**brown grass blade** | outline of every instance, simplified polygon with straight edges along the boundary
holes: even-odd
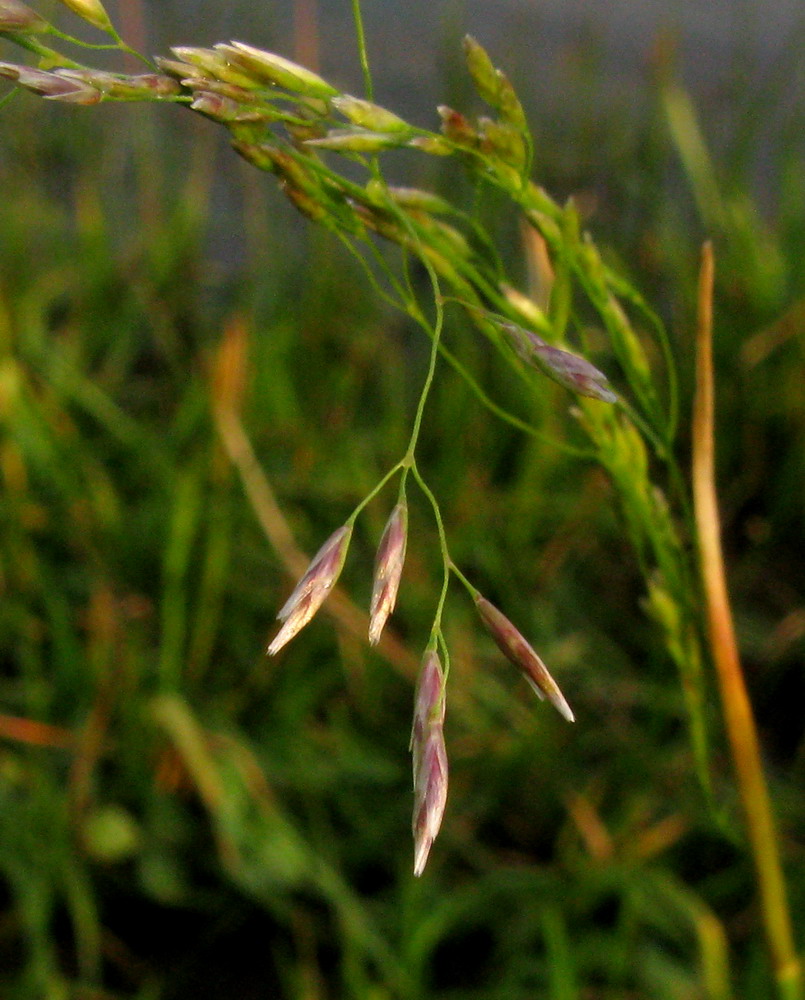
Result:
[[[794,946],[789,910],[769,794],[762,767],[756,726],[741,667],[729,601],[720,535],[720,525],[715,480],[714,389],[712,348],[714,257],[709,241],[702,250],[698,300],[696,379],[693,418],[692,474],[695,517],[712,655],[717,674],[724,715],[756,869],[763,919],[780,998],[791,1000],[802,997],[801,968]]]

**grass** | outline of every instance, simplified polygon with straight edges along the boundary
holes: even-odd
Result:
[[[587,406],[585,439],[564,389],[544,379],[526,384],[453,306],[446,307],[443,343],[494,402],[556,440],[598,455],[592,462],[492,418],[468,383],[440,363],[417,444],[417,463],[440,502],[454,563],[527,634],[560,682],[579,720],[573,729],[541,705],[502,660],[458,587],[449,589],[440,633],[451,655],[445,732],[452,773],[444,825],[422,880],[411,878],[409,735],[413,683],[438,603],[443,559],[428,499],[410,487],[410,543],[398,610],[376,653],[363,641],[374,551],[395,496],[375,498],[358,520],[340,593],[277,660],[263,657],[275,613],[312,554],[404,452],[428,362],[428,343],[410,317],[428,296],[426,272],[412,268],[409,317],[375,297],[361,267],[331,234],[303,227],[254,171],[212,151],[211,127],[186,135],[187,163],[160,142],[159,121],[177,108],[53,109],[20,94],[5,105],[0,212],[0,468],[2,475],[0,862],[4,880],[0,959],[3,994],[12,997],[532,997],[770,997],[774,990],[754,872],[770,858],[748,847],[708,656],[691,675],[691,638],[677,623],[703,621],[675,575],[679,567],[640,472],[642,446]],[[772,167],[781,198],[762,216],[739,158],[710,163],[706,135],[682,92],[660,81],[653,116],[613,146],[622,224],[589,225],[604,256],[660,307],[679,359],[681,426],[673,452],[683,468],[693,387],[694,293],[701,234],[713,235],[718,263],[714,314],[722,520],[739,636],[760,728],[796,934],[801,937],[802,733],[797,714],[802,640],[797,543],[802,533],[801,279],[798,150],[783,121]],[[626,340],[608,346],[589,281],[573,291],[569,330],[613,373],[656,435],[664,423]],[[243,206],[227,223],[244,261],[236,277],[221,272],[206,241],[222,173]],[[540,167],[558,188],[585,185],[543,138]],[[484,194],[479,210],[508,233],[516,232],[501,195]],[[456,170],[436,160],[427,169],[449,195]],[[690,523],[677,507],[672,522],[688,559]],[[524,281],[523,244],[504,262]],[[645,474],[661,475],[663,457],[651,456]],[[661,350],[649,347],[652,371],[662,368]],[[301,251],[283,251],[288,226]]]

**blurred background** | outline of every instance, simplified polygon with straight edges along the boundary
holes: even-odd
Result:
[[[446,727],[452,776],[443,828],[422,879],[412,878],[409,735],[414,679],[437,601],[441,573],[434,525],[425,504],[412,502],[407,566],[389,641],[373,652],[361,637],[376,545],[396,494],[384,492],[359,519],[339,597],[275,660],[263,654],[303,553],[312,554],[404,451],[428,355],[420,332],[381,302],[339,242],[295,214],[269,178],[235,157],[212,124],[173,106],[57,107],[20,92],[0,107],[0,985],[4,998],[182,1000],[215,998],[549,1000],[764,998],[773,995],[749,854],[712,682],[712,800],[695,777],[678,677],[641,607],[644,585],[600,469],[494,421],[449,369],[440,369],[424,428],[419,462],[444,507],[453,558],[525,632],[550,666],[577,714],[572,727],[540,703],[491,646],[464,595],[452,591],[444,621],[452,656]],[[800,3],[532,3],[367,3],[364,14],[378,101],[433,129],[436,104],[471,104],[460,39],[472,32],[513,80],[535,130],[535,177],[561,200],[573,194],[596,241],[656,308],[670,329],[689,413],[696,272],[702,239],[716,242],[719,467],[726,553],[748,683],[758,716],[800,945],[805,909],[803,486],[805,479],[805,159],[804,23]],[[272,3],[119,0],[107,6],[125,39],[148,54],[235,38],[297,58],[354,94],[362,87],[349,3],[327,0]],[[529,401],[473,331],[455,324],[448,341],[492,397],[561,438],[578,440],[563,389]],[[454,164],[395,158],[389,179],[473,200]],[[524,289],[529,279],[516,222],[494,204],[488,218],[512,274]],[[80,36],[97,40],[58,3],[30,4]],[[124,58],[99,52],[97,65],[134,70]],[[236,416],[226,434],[214,419],[222,403]],[[0,60],[23,61],[20,51],[0,40]],[[678,453],[687,462],[686,421]]]

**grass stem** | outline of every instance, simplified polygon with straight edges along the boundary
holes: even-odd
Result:
[[[703,246],[699,284],[697,337],[696,384],[693,420],[692,476],[695,516],[712,654],[717,674],[725,720],[756,869],[764,925],[781,1000],[795,1000],[802,997],[801,965],[795,950],[785,886],[768,789],[762,767],[757,730],[742,671],[727,591],[715,483],[714,400],[712,349],[712,305],[714,266],[712,244]]]

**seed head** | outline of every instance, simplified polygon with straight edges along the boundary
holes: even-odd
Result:
[[[72,79],[59,74],[43,71],[26,66],[6,63],[0,63],[0,76],[15,81],[21,86],[47,99],[84,105],[96,104],[101,100],[101,94],[97,89],[78,79]]]
[[[444,156],[448,156],[452,154],[453,150],[450,144],[444,139],[438,136],[431,136],[423,135],[421,136],[415,136],[408,141],[406,145],[411,148],[416,149],[428,155]]]
[[[453,209],[449,202],[435,194],[425,190],[410,187],[388,186],[381,182],[373,179],[365,186],[370,197],[377,199],[376,203],[381,206],[385,203],[385,198],[390,198],[395,204],[407,209],[430,214],[449,214]]]
[[[352,525],[344,525],[331,535],[316,555],[277,616],[284,624],[267,649],[268,655],[274,655],[308,623],[318,610],[337,580],[343,566],[352,533]]]
[[[517,128],[521,132],[525,130],[527,123],[523,109],[510,82],[503,72],[495,68],[485,50],[475,39],[468,35],[464,40],[464,48],[467,67],[480,96],[500,113],[502,121]]]
[[[262,170],[271,171],[275,170],[275,148],[267,144],[255,143],[236,139],[232,141],[232,148],[254,166]]]
[[[137,91],[150,94],[157,97],[171,97],[180,92],[180,88],[174,79],[168,75],[152,73],[145,73],[131,76],[122,80],[122,85],[133,88],[132,92]]]
[[[375,645],[379,640],[385,624],[395,605],[406,553],[408,512],[406,503],[403,499],[393,510],[386,525],[376,554],[373,590],[370,609],[369,638],[371,644]]]
[[[499,74],[484,48],[471,35],[466,35],[464,39],[464,49],[467,66],[471,76],[480,96],[493,107],[497,108],[500,85],[499,80]]]
[[[103,6],[99,0],[61,0],[62,4],[67,7],[82,19],[103,31],[108,31],[112,27],[110,19]]]
[[[415,135],[412,140],[410,138],[406,144],[410,149],[418,149],[421,153],[425,153],[429,156],[449,156],[453,153],[453,148],[447,140],[437,135]]]
[[[414,803],[412,826],[414,841],[414,876],[420,876],[424,870],[431,846],[439,831],[446,802],[448,783],[448,765],[443,733],[445,710],[444,676],[438,655],[434,650],[429,650],[424,657],[416,689],[411,745],[413,760]]]
[[[71,69],[59,69],[54,72],[59,77],[82,83],[99,91],[102,96],[118,100],[158,100],[164,97],[174,96],[181,91],[178,83],[169,76],[153,73],[133,75],[124,75],[95,70]]]
[[[534,332],[512,323],[501,323],[502,327],[509,335],[515,347],[525,361],[538,367],[554,380],[568,389],[581,395],[611,403],[616,402],[617,396],[610,387],[607,376],[585,359],[565,350],[550,345]]]
[[[231,44],[219,43],[214,47],[229,63],[243,70],[258,82],[267,82],[284,88],[289,91],[311,97],[329,97],[337,94],[337,90],[319,76],[306,68],[280,56],[237,41],[232,41]]]
[[[497,157],[503,162],[519,170],[525,169],[527,161],[527,152],[522,133],[519,129],[505,122],[499,122],[483,116],[478,122],[483,151]]]
[[[374,131],[383,132],[405,131],[410,133],[411,129],[407,122],[392,112],[372,102],[346,94],[333,98],[331,103],[339,111],[354,125]]]
[[[481,619],[502,652],[522,673],[539,698],[543,700],[548,699],[566,720],[574,722],[574,715],[556,683],[540,658],[522,635],[506,617],[486,599],[479,594],[474,600]]]
[[[265,116],[257,110],[245,107],[239,102],[221,94],[207,90],[197,90],[190,106],[191,109],[219,122],[234,122],[238,123],[247,122],[260,122],[265,120]]]
[[[190,63],[166,58],[157,55],[153,60],[160,70],[179,80],[186,78],[199,78],[200,74],[197,71],[197,67]]]
[[[286,181],[281,181],[280,186],[283,192],[291,203],[299,212],[312,221],[332,229],[336,226],[330,212],[321,199],[312,196],[309,192]]]
[[[257,86],[255,80],[237,67],[233,67],[227,58],[220,52],[214,49],[199,47],[179,46],[172,47],[172,51],[182,63],[188,64],[194,68],[193,72],[188,76],[195,77],[208,77],[215,80],[228,83],[248,89],[253,89]]]
[[[467,118],[459,112],[445,105],[439,105],[437,110],[442,120],[442,132],[446,138],[459,145],[473,147],[477,146],[479,137]]]
[[[0,0],[0,33],[7,32],[34,33],[49,31],[50,26],[46,20],[19,0]]]
[[[391,148],[395,148],[405,144],[407,140],[407,134],[399,131],[391,132],[378,132],[371,130],[357,127],[350,129],[333,129],[327,132],[323,137],[306,140],[306,145],[341,152],[371,153]]]

